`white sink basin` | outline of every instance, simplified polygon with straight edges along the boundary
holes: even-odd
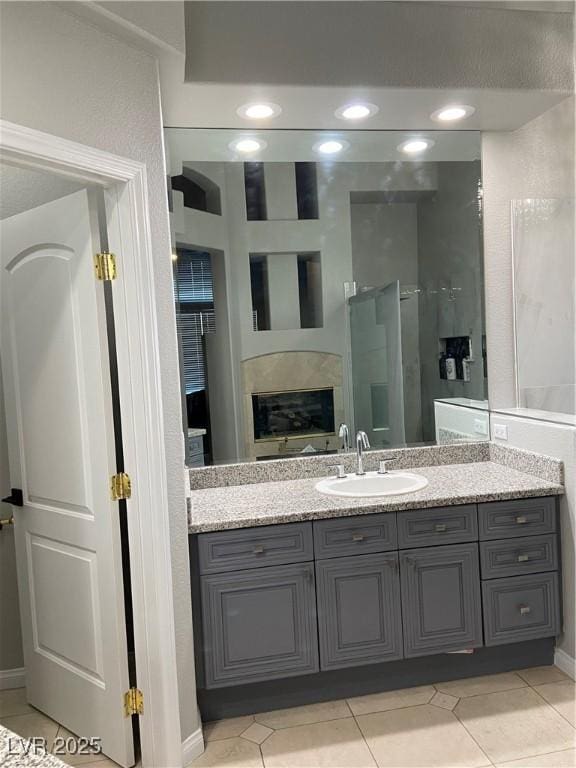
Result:
[[[398,471],[394,471],[383,474],[375,472],[368,472],[362,476],[351,474],[343,478],[330,477],[322,480],[316,484],[316,490],[324,494],[346,497],[371,497],[397,495],[415,492],[427,486],[429,481],[424,477],[413,473]]]

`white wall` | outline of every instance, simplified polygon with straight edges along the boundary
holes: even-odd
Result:
[[[147,167],[150,220],[156,262],[155,267],[156,303],[160,348],[173,567],[175,613],[182,735],[187,737],[198,726],[194,678],[187,526],[183,479],[184,458],[172,276],[157,62],[150,56],[83,22],[53,3],[3,2],[1,6],[1,118],[144,162]]]
[[[484,195],[484,245],[488,354],[489,398],[491,410],[516,406],[512,279],[512,253],[510,200],[526,198],[565,198],[574,196],[574,98],[570,98],[513,133],[489,133],[483,135],[482,152]],[[565,461],[566,494],[561,504],[563,559],[565,630],[559,648],[574,660],[576,655],[575,604],[574,585],[576,526],[576,430],[572,427],[514,416],[491,413],[492,430],[499,423],[508,425],[509,444],[555,457]],[[550,258],[546,253],[540,258]]]

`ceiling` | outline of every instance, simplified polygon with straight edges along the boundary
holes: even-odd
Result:
[[[344,123],[333,114],[340,105],[360,99],[375,103],[380,109],[362,128],[380,130],[431,130],[439,126],[430,119],[430,114],[443,105],[457,102],[474,105],[477,111],[462,125],[454,125],[453,130],[515,130],[569,96],[567,89],[522,87],[512,88],[435,86],[431,87],[387,87],[330,84],[308,85],[214,82],[185,82],[184,3],[177,0],[117,2],[64,2],[60,4],[64,10],[81,16],[118,37],[150,52],[159,59],[164,125],[174,127],[228,128],[251,128],[250,123],[236,113],[238,106],[253,101],[270,101],[282,105],[282,113],[265,128],[342,130]],[[514,11],[521,20],[527,11],[549,12],[566,15],[574,8],[571,2],[542,2],[535,0],[524,2],[469,2],[455,0],[435,3],[440,6],[479,8],[506,11],[505,19],[509,26]],[[523,73],[528,69],[512,59],[511,66]],[[534,55],[534,66],[542,64],[540,55]],[[413,0],[391,5],[411,6]],[[214,2],[203,5],[219,6],[224,4]],[[258,7],[258,2],[250,2],[250,6]],[[420,1],[416,5],[431,5]],[[558,54],[558,61],[562,61],[563,55]],[[258,58],[258,50],[251,55]],[[258,16],[254,16],[256,29]],[[365,0],[354,0],[359,4]]]

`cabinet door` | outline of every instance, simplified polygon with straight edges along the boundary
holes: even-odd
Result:
[[[206,687],[211,688],[235,685],[299,675],[318,671],[318,653],[314,569],[312,562],[293,565],[269,567],[202,577],[202,602]]]
[[[321,666],[325,670],[402,659],[402,634],[400,600],[400,590],[397,553],[352,556],[316,562],[318,612]]]
[[[463,544],[405,551],[400,553],[401,582],[405,657],[413,657],[482,646],[480,582],[477,544]]]

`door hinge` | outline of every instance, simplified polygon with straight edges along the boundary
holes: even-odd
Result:
[[[96,276],[98,280],[105,281],[110,281],[116,279],[117,275],[116,256],[112,253],[105,251],[94,255],[94,263]]]
[[[124,707],[125,717],[129,717],[133,715],[142,715],[144,710],[143,695],[142,691],[134,687],[124,693]]]
[[[112,501],[130,499],[131,495],[131,481],[130,476],[126,473],[119,473],[112,476],[110,480],[110,486]]]

